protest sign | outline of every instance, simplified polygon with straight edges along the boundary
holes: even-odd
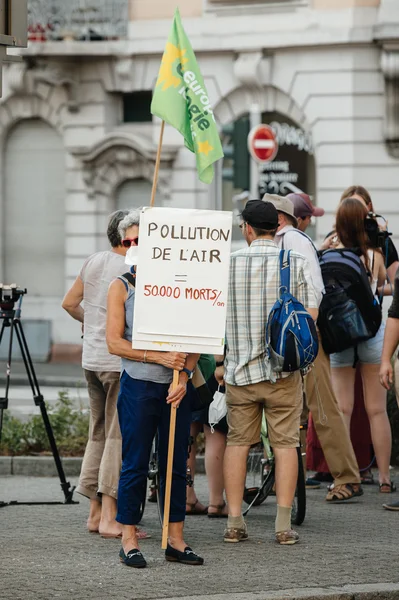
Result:
[[[144,208],[141,214],[138,252],[133,337],[133,349],[168,350],[219,354],[224,352],[225,327],[232,226],[232,213],[228,212],[192,209]]]

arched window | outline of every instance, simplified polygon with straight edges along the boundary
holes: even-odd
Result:
[[[4,283],[14,283],[27,288],[30,296],[62,296],[64,292],[65,216],[65,152],[61,138],[55,130],[40,119],[23,120],[10,130],[5,147],[5,170],[4,241]]]

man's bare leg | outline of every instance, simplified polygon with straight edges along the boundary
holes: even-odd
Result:
[[[299,540],[299,536],[295,533],[291,531],[291,510],[295,495],[298,475],[298,460],[296,448],[274,448],[274,452],[276,464],[276,485],[277,513],[275,526],[276,538],[279,543],[288,544],[292,544]]]
[[[225,451],[224,462],[224,473],[226,496],[229,509],[229,517],[242,517],[242,505],[247,467],[247,460],[250,446],[227,446]]]

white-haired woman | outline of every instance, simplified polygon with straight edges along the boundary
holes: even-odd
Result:
[[[170,410],[179,407],[177,415],[168,546],[165,555],[166,560],[193,565],[203,565],[203,559],[192,551],[182,538],[186,505],[186,466],[191,416],[191,408],[186,393],[186,386],[199,356],[175,352],[146,351],[132,349],[132,337],[135,299],[135,286],[121,275],[111,284],[108,295],[107,342],[110,353],[120,356],[122,361],[118,411],[122,440],[122,465],[118,493],[118,513],[116,519],[122,526],[122,546],[119,557],[124,564],[138,568],[145,567],[147,563],[139,549],[136,528],[140,518],[140,505],[145,487],[152,442],[157,429],[159,433],[159,446],[158,451],[161,486],[160,497],[164,497]],[[119,228],[123,246],[138,245],[140,210],[130,212],[121,222]],[[172,390],[173,369],[180,371],[178,386]]]

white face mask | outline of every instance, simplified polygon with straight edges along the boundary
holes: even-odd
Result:
[[[135,246],[131,245],[126,254],[125,259],[125,264],[132,266],[133,265],[137,265],[138,259],[138,246]]]
[[[220,389],[220,385],[218,391],[214,394],[212,402],[209,407],[209,424],[211,428],[212,434],[214,431],[214,426],[218,423],[225,417],[227,413],[226,394],[219,391]]]

